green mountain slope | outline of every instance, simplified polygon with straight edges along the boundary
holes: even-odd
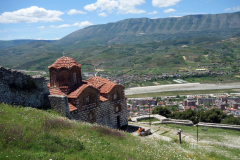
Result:
[[[0,40],[0,49],[4,49],[7,48],[21,45],[26,44],[28,44],[36,42],[48,42],[50,43],[54,41],[55,40],[33,40],[29,39],[25,40],[27,39],[24,39],[20,40],[9,40],[11,41],[4,40],[6,41]]]
[[[131,44],[133,45],[120,44],[105,46],[99,46],[76,49],[65,51],[66,55],[73,58],[78,62],[82,64],[83,69],[88,68],[89,71],[94,67],[101,68],[107,71],[131,71],[131,73],[140,72],[149,72],[149,69],[155,72],[169,72],[169,70],[175,70],[175,72],[180,68],[185,68],[189,65],[195,65],[200,64],[209,65],[216,62],[227,63],[236,63],[240,58],[239,51],[240,53],[240,42],[239,38],[231,38],[223,40],[219,38],[209,37],[199,37],[195,38],[183,39],[168,41],[155,42],[140,44]],[[11,68],[34,70],[47,70],[47,66],[51,65],[56,59],[62,56],[62,50],[52,43],[42,42],[34,42],[36,43],[27,44],[15,47],[0,50],[0,65]]]
[[[182,39],[194,37],[206,36],[211,37],[222,37],[226,38],[238,34],[240,31],[240,12],[233,13],[216,14],[198,15],[190,15],[181,17],[165,18],[154,19],[144,18],[127,19],[113,23],[104,24],[100,25],[95,25],[87,27],[83,29],[78,30],[64,37],[60,40],[55,42],[57,44],[61,44],[65,47],[70,45],[72,48],[88,46],[97,45],[122,44],[130,44],[144,43],[152,41],[157,41],[177,39],[181,38]]]

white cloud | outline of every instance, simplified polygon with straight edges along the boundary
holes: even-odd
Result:
[[[89,11],[91,12],[99,8],[102,11],[107,10],[105,11],[110,11],[110,12],[115,9],[119,5],[118,1],[112,0],[97,0],[97,2],[84,6],[84,9]]]
[[[59,17],[64,14],[64,12],[53,10],[47,10],[43,8],[40,8],[36,6],[30,6],[32,7],[21,9],[16,11],[10,12],[5,12],[1,15],[0,16],[0,23],[30,23],[42,21],[45,22],[51,22],[60,21],[63,19],[59,18]]]
[[[223,11],[228,11],[232,9],[230,8],[228,8]]]
[[[60,40],[62,38],[55,38],[55,40]]]
[[[164,13],[175,12],[176,10],[172,8],[171,8],[164,10]]]
[[[233,7],[233,10],[236,11],[240,11],[240,6],[236,6],[238,7]]]
[[[98,8],[98,6],[96,6],[96,5],[92,3],[93,4],[91,4],[84,6],[84,9],[88,11],[92,12]]]
[[[88,21],[83,21],[85,22],[78,23],[74,23],[73,26],[84,27],[88,27],[86,26],[94,25],[92,23]]]
[[[72,9],[68,11],[67,14],[71,15],[76,14],[84,14],[88,13],[80,10]]]
[[[110,13],[116,10],[118,14],[123,14],[134,13],[132,14],[139,13],[145,13],[146,11],[135,8],[135,6],[140,5],[146,2],[143,0],[97,0],[97,2],[84,6],[84,9],[88,11],[92,12],[96,10],[99,12],[106,11]]]
[[[148,15],[155,14],[159,13],[156,11],[152,11],[154,12],[149,12]]]
[[[107,17],[108,15],[106,13],[102,12],[103,13],[98,13],[99,16],[103,17]]]
[[[167,7],[175,5],[182,0],[152,0],[152,5],[155,7]]]
[[[236,6],[236,7],[231,8],[227,8],[223,11],[240,11],[240,6]]]
[[[60,28],[71,27],[73,25],[67,24],[63,24],[58,26],[54,25],[48,26],[51,28]]]
[[[46,27],[44,26],[39,26],[41,27],[36,27],[42,29]]]
[[[118,0],[119,2],[118,10],[118,14],[126,14],[130,13],[135,14],[144,13],[147,11],[143,10],[142,10],[135,8],[135,6],[140,5],[146,2],[143,0]]]

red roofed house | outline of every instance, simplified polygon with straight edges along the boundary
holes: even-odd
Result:
[[[85,121],[90,122],[94,122],[114,128],[118,128],[128,124],[127,120],[128,116],[126,100],[124,92],[124,86],[114,83],[106,79],[97,76],[89,78],[88,80],[82,80],[81,71],[81,64],[78,64],[74,59],[67,57],[63,56],[55,61],[52,65],[48,67],[50,75],[50,83],[48,86],[50,94],[49,98],[52,108],[60,112],[64,115],[77,120]]]

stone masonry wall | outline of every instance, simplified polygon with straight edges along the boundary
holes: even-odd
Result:
[[[100,106],[96,106],[96,104],[88,105],[83,106],[81,110],[79,109],[76,111],[71,112],[71,115],[73,119],[89,122],[89,114],[93,114],[94,120],[93,122],[113,128],[117,128],[117,116],[121,117],[120,118],[120,126],[123,126],[128,124],[128,115],[126,101],[125,99],[121,100],[120,100],[113,102],[108,101],[102,102],[98,105]],[[120,106],[121,108],[121,110],[119,112],[115,113],[115,106]]]
[[[71,119],[73,117],[70,115],[68,102],[68,98],[67,96],[55,95],[49,95],[48,98],[49,96],[49,100],[51,105],[51,109],[55,110],[56,111],[60,114],[65,117],[67,117]]]
[[[16,104],[25,106],[38,107],[49,107],[49,103],[48,99],[49,91],[46,85],[45,79],[42,77],[32,77],[23,73],[1,67],[0,70],[0,102],[4,102],[10,104]]]
[[[115,102],[111,102],[111,105],[115,107],[116,106],[120,106],[120,108],[121,108],[119,112],[112,114],[112,119],[115,125],[116,128],[117,126],[117,116],[121,117],[120,118],[120,126],[123,126],[128,124],[128,116],[127,107],[126,100],[124,99],[120,100],[119,100]]]

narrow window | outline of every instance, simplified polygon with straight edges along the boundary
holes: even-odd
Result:
[[[90,96],[87,96],[86,100],[86,104],[89,104],[90,102]]]
[[[119,110],[118,106],[116,106],[116,112],[120,111]]]
[[[53,78],[54,83],[54,87],[56,87],[56,75],[54,75]]]
[[[73,76],[74,84],[78,84],[77,83],[76,73],[73,73]]]
[[[117,93],[115,93],[114,96],[114,101],[118,100],[117,99]]]

